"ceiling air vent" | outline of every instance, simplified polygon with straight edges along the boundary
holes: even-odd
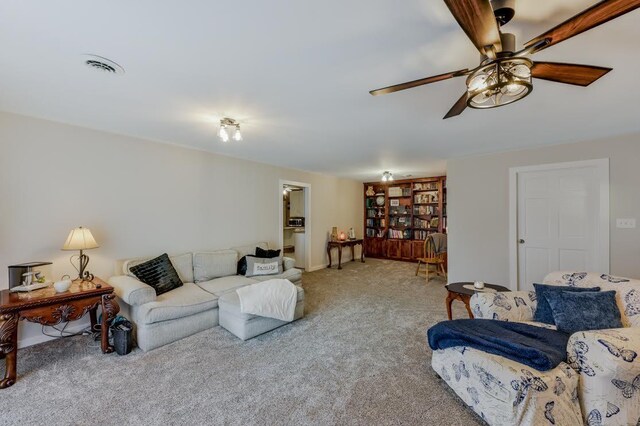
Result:
[[[88,54],[84,55],[85,63],[89,67],[101,71],[108,73],[119,74],[124,74],[125,71],[124,68],[115,62],[106,58],[95,55]]]

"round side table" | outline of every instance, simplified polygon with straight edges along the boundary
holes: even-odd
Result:
[[[447,292],[446,305],[448,319],[452,321],[452,312],[451,308],[453,300],[458,300],[464,303],[470,319],[474,319],[470,306],[470,300],[471,296],[477,293],[497,291],[495,292],[506,292],[511,290],[503,286],[484,283],[484,289],[480,290],[467,287],[473,287],[474,282],[457,282],[446,285]]]

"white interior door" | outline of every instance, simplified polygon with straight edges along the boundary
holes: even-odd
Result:
[[[555,165],[536,167],[531,170],[520,170],[516,172],[517,188],[517,265],[518,290],[533,290],[533,283],[540,283],[549,272],[561,270],[599,271],[608,273],[608,166],[606,172],[606,191],[602,190],[603,171],[597,164],[587,163],[569,163],[565,166]],[[601,208],[606,204],[606,209]]]

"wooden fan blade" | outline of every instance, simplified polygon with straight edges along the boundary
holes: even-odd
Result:
[[[370,91],[369,93],[374,96],[384,94],[391,93],[423,85],[448,79],[455,77],[462,76],[468,73],[468,69],[461,70],[447,73],[429,77],[408,82],[382,88]]]
[[[489,0],[443,0],[458,23],[481,54],[494,58],[496,52],[501,52],[502,48],[499,30],[494,13]]]
[[[603,0],[537,37],[526,43],[524,47],[529,47],[540,41],[548,40],[548,43],[544,44],[537,48],[532,53],[536,52],[558,43],[618,17],[640,7],[640,0]]]
[[[446,119],[460,114],[466,109],[467,105],[467,92],[465,92],[453,106],[442,119]]]
[[[586,65],[549,62],[535,62],[531,70],[533,77],[541,79],[574,85],[585,86],[589,85],[613,69],[610,68]]]

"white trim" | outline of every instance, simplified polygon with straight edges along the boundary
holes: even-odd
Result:
[[[311,184],[308,183],[292,181],[280,179],[278,187],[278,195],[280,202],[278,203],[279,213],[279,223],[278,227],[279,231],[279,248],[283,249],[284,229],[284,215],[282,197],[284,189],[284,185],[291,185],[304,188],[305,228],[305,259],[304,263],[306,271],[309,271],[311,263],[311,228],[312,224],[311,217]]]
[[[600,190],[599,198],[600,202],[598,233],[598,258],[600,263],[597,272],[609,273],[610,265],[610,217],[609,158],[591,160],[546,164],[529,166],[513,167],[509,168],[509,251],[508,255],[510,268],[509,274],[510,282],[510,288],[517,290],[519,285],[518,274],[517,220],[518,188],[518,173],[536,171],[593,167],[598,171]]]

